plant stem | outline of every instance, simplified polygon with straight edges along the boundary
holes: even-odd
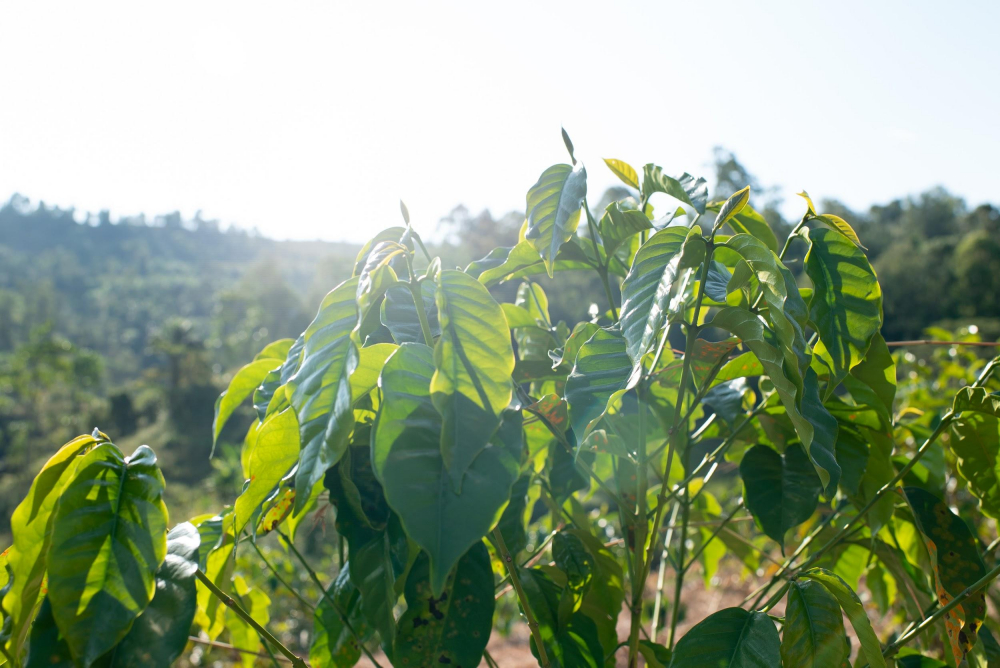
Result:
[[[955,608],[960,605],[971,596],[988,585],[1000,575],[1000,565],[998,565],[976,582],[965,589],[949,603],[939,609],[910,631],[902,635],[895,641],[886,647],[882,654],[886,657],[893,657],[899,649],[926,628]]]
[[[188,641],[206,646],[230,651],[264,658],[269,656],[263,652],[260,652],[239,648],[227,643],[203,639],[196,636],[189,636]],[[273,657],[279,661],[287,662],[290,660],[282,656],[280,657]]]
[[[310,577],[320,590],[322,595],[336,612],[363,652],[372,664],[377,668],[382,668],[364,644],[362,639],[350,623],[347,616],[343,611],[324,586],[311,566],[289,538],[282,532],[278,530],[278,535],[284,540],[286,544],[302,565],[307,571]]]
[[[677,625],[679,617],[683,584],[687,569],[683,566],[685,559],[686,545],[690,507],[688,500],[688,488],[685,484],[682,500],[680,499],[681,506],[682,524],[679,540],[679,545],[677,561],[678,567],[676,573],[673,606],[671,613],[671,622],[668,640],[668,649],[673,650]]]
[[[652,642],[656,642],[658,628],[659,616],[664,592],[665,578],[665,574],[668,561],[668,549],[673,537],[673,532],[675,528],[676,516],[680,508],[679,504],[675,504],[673,507],[666,534],[664,541],[658,572],[656,592],[649,636]],[[655,540],[656,536],[651,537]]]
[[[605,265],[600,265],[600,251],[597,242],[598,237],[597,226],[589,209],[589,205],[585,198],[584,203],[584,209],[586,213],[590,237],[595,255],[595,260],[599,265],[597,271],[600,276],[614,321],[617,322],[619,318],[618,312],[614,302],[610,287],[608,270],[612,257],[608,254]]]
[[[258,633],[258,636],[266,654],[270,659],[275,668],[280,668],[280,665],[264,636]],[[246,604],[242,598],[238,593],[234,592],[236,601],[240,604],[240,606],[245,608]]]
[[[306,662],[295,654],[276,639],[272,634],[259,624],[232,598],[219,589],[211,579],[206,576],[204,572],[198,569],[195,574],[205,587],[215,596],[261,636],[278,649],[297,668],[308,668]]]
[[[542,638],[538,623],[532,612],[528,601],[523,589],[522,584],[512,557],[507,548],[501,533],[499,529],[494,529],[493,534],[496,547],[507,570],[528,624],[529,629],[535,642],[541,668],[550,668],[550,664]]]
[[[314,611],[316,606],[306,599],[286,581],[283,578],[262,552],[256,542],[251,543],[262,561],[278,581],[282,585],[297,599],[310,610]]]
[[[434,345],[432,333],[429,324],[423,302],[422,293],[422,287],[415,276],[410,256],[408,252],[403,254],[409,276],[408,286],[417,314],[425,344],[430,347]]]
[[[645,581],[634,576],[643,574],[645,570],[644,561],[646,546],[648,524],[646,500],[646,493],[648,486],[648,465],[646,445],[646,410],[642,388],[638,387],[637,391],[639,399],[637,453],[638,458],[636,511],[634,517],[635,534],[634,539],[634,557],[635,563],[633,569],[629,645],[629,666],[636,666],[637,662],[643,598]]]
[[[739,503],[728,516],[727,515],[709,537],[701,542],[699,548],[692,553],[687,564],[683,565],[682,570],[688,571],[697,559],[707,547],[726,527],[735,517],[739,511],[743,509],[745,502],[742,498]]]

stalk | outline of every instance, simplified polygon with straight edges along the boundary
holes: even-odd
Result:
[[[600,276],[614,321],[618,321],[619,317],[617,309],[614,303],[609,281],[608,266],[604,265],[599,267],[597,270]],[[593,218],[589,208],[589,204],[584,199],[584,208],[587,219],[589,233],[595,255],[595,259],[599,264],[600,258],[600,252],[597,243],[597,225]],[[607,263],[610,264],[611,257],[607,256]]]
[[[496,547],[507,570],[528,624],[529,629],[535,642],[541,668],[550,668],[551,665],[542,639],[538,623],[532,612],[520,580],[513,558],[509,552],[499,529],[494,529],[493,534]]]
[[[679,619],[680,608],[683,584],[687,569],[684,565],[686,548],[686,542],[690,509],[690,505],[688,501],[688,488],[685,484],[681,505],[682,525],[680,534],[674,595],[668,644],[668,649],[673,650],[677,626]]]
[[[942,607],[914,628],[901,636],[883,650],[882,655],[888,658],[895,655],[899,649],[917,635],[936,621],[961,604],[971,596],[988,585],[1000,575],[1000,564],[975,583],[964,590],[948,604]]]
[[[306,662],[295,654],[274,637],[269,631],[259,624],[231,597],[226,594],[220,589],[206,576],[204,572],[198,569],[196,575],[203,585],[215,596],[269,643],[276,647],[296,668],[308,668]]]
[[[635,542],[633,575],[641,575],[645,572],[644,559],[646,545],[648,524],[646,498],[646,491],[648,487],[648,464],[646,446],[645,407],[643,394],[640,387],[636,389],[639,394],[638,437],[637,449],[638,461],[637,479],[638,487],[635,518]],[[629,644],[629,666],[637,666],[638,650],[645,579],[632,577],[632,591]]]
[[[403,253],[409,277],[408,287],[417,313],[425,343],[428,347],[433,347],[433,337],[424,307],[422,296],[422,289],[420,284],[417,280],[412,267],[412,262],[408,253]]]
[[[668,561],[668,549],[673,537],[673,533],[675,526],[677,512],[679,511],[679,505],[675,504],[673,508],[665,538],[658,571],[657,585],[649,637],[652,642],[656,642],[659,617],[664,591],[666,566]]]

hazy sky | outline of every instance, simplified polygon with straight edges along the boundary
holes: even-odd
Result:
[[[0,15],[0,200],[16,191],[58,205],[123,214],[196,211],[280,238],[362,239],[399,221],[398,198],[406,200],[417,229],[428,233],[456,203],[500,213],[524,207],[524,194],[546,166],[566,160],[558,129],[566,125],[588,170],[592,203],[614,179],[600,159],[608,156],[707,176],[713,145],[729,147],[764,183],[782,185],[793,214],[800,207],[792,193],[804,187],[816,198],[835,195],[856,208],[941,184],[975,202],[1000,200],[1000,57],[995,41],[999,2],[511,2],[493,2],[335,2],[3,3]]]

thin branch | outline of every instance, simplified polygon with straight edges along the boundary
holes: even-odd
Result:
[[[515,590],[530,631],[535,643],[541,668],[550,668],[550,664],[542,638],[538,622],[533,614],[521,584],[513,558],[509,552],[499,529],[494,529],[493,534],[496,547],[511,579],[512,584]]]
[[[227,643],[203,639],[195,636],[189,636],[188,640],[194,643],[219,649],[255,656],[262,658],[269,658],[269,656],[263,652],[259,652],[247,649],[239,648]],[[275,659],[282,662],[291,663],[289,659],[283,656],[277,657],[276,655]]]
[[[886,342],[886,346],[893,347],[916,346],[926,345],[947,346],[957,346],[992,347],[1000,347],[1000,342],[982,342],[960,341],[951,341],[925,340],[910,340]]]
[[[274,646],[297,668],[308,668],[306,662],[295,654],[274,637],[269,631],[262,626],[231,597],[218,588],[214,582],[203,573],[199,568],[195,573],[200,582],[215,596],[261,636]]]

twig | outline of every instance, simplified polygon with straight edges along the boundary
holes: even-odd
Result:
[[[195,574],[205,587],[224,604],[260,635],[273,645],[297,668],[308,668],[308,664],[280,642],[268,631],[255,620],[231,597],[218,588],[212,580],[206,576],[204,572],[198,569]]]
[[[189,636],[188,639],[191,642],[211,647],[259,657],[262,658],[270,658],[265,653],[247,649],[239,648],[227,643],[203,639],[195,636]],[[290,663],[290,660],[283,656],[275,657],[279,661]]]
[[[911,340],[887,342],[885,345],[891,347],[915,346],[926,345],[949,346],[956,345],[982,347],[1000,347],[1000,342],[982,342],[960,341],[951,341],[925,340]]]
[[[533,614],[517,573],[517,567],[507,548],[501,533],[499,529],[494,529],[493,534],[497,549],[511,579],[512,584],[516,592],[537,650],[541,668],[550,668],[550,664],[537,621]]]

